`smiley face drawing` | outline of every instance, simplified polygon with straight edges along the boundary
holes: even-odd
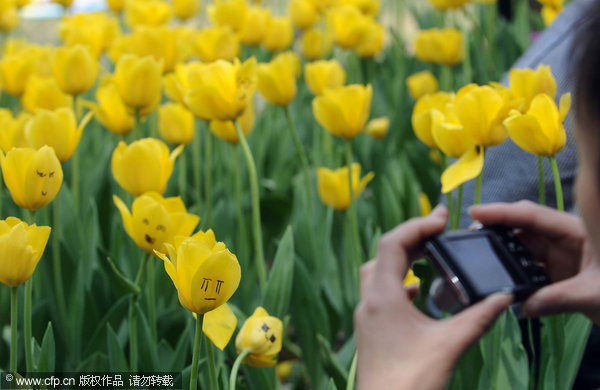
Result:
[[[29,148],[13,148],[2,160],[2,169],[7,186],[15,203],[22,207],[32,210],[37,210],[47,205],[55,198],[59,191],[63,180],[63,173],[61,165],[53,149],[46,145],[37,150]]]

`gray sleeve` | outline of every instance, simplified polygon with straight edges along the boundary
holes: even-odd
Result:
[[[486,152],[482,180],[481,203],[500,202],[511,202],[525,199],[537,202],[539,189],[538,180],[537,157],[526,152],[517,146],[512,140],[508,139],[503,145],[489,148]],[[535,68],[540,64],[550,65],[557,82],[557,102],[564,93],[572,91],[569,74],[569,60],[570,48],[573,37],[574,24],[578,21],[585,4],[592,0],[573,1],[559,16],[551,26],[543,32],[523,56],[514,64],[514,68]],[[566,147],[556,155],[562,183],[566,210],[574,210],[573,189],[577,165],[577,156],[572,131],[572,119],[569,113],[565,122],[567,137]],[[461,227],[467,227],[472,221],[466,209],[473,204],[475,179],[464,184],[463,208],[461,219]],[[552,171],[548,160],[544,158],[544,170],[547,205],[555,206],[555,192]],[[508,79],[506,75],[502,83],[508,84]]]

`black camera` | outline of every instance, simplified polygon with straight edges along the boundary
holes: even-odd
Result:
[[[455,313],[475,303],[496,292],[513,293],[515,302],[521,302],[538,289],[550,283],[549,279],[542,264],[536,262],[520,241],[512,229],[501,227],[486,227],[475,230],[461,230],[448,232],[429,238],[425,243],[426,257],[431,260],[439,272],[444,283],[437,283],[432,286],[432,295],[438,307],[448,312]]]

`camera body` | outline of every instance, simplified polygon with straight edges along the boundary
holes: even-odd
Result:
[[[436,267],[445,283],[445,290],[451,291],[454,301],[449,310],[447,304],[444,309],[454,313],[475,303],[496,292],[510,293],[514,295],[514,302],[521,302],[538,289],[550,283],[542,265],[535,261],[512,230],[504,227],[485,227],[473,231],[461,230],[443,233],[429,238],[425,243],[425,254]],[[448,297],[442,298],[448,302]]]

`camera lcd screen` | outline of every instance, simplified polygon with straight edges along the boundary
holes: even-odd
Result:
[[[465,239],[447,240],[446,245],[461,271],[467,276],[469,281],[478,292],[483,293],[491,293],[506,287],[511,287],[515,285],[513,279],[501,263],[490,242],[487,237],[481,236]]]

